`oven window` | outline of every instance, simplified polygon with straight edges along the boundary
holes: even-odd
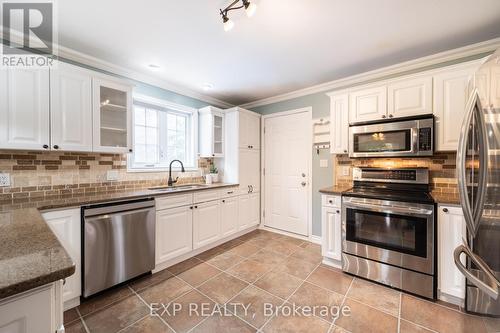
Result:
[[[348,208],[346,211],[346,238],[348,241],[355,242],[422,257],[426,258],[427,238],[427,219],[423,218],[408,216],[375,212]]]
[[[354,134],[353,140],[354,144],[354,151],[360,153],[383,152],[388,152],[411,151],[411,129],[406,130],[390,131],[368,133]]]

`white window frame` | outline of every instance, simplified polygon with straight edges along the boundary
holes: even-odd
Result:
[[[136,102],[147,104],[163,109],[168,109],[172,111],[189,115],[191,119],[189,132],[191,133],[190,144],[190,148],[194,165],[192,166],[185,166],[186,171],[197,171],[198,157],[198,109],[160,99],[140,94],[133,94],[133,109]],[[134,167],[132,153],[129,153],[127,160],[127,172],[157,172],[168,171],[168,166],[151,166],[153,167],[140,166]],[[172,167],[172,171],[180,171],[181,167],[176,162]],[[135,147],[135,133],[132,131],[132,146]],[[132,115],[133,122],[132,129],[135,130],[134,115]]]

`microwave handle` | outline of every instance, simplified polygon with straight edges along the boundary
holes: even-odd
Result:
[[[416,153],[418,152],[419,140],[419,128],[417,128],[413,127],[412,129],[411,127],[411,153]]]

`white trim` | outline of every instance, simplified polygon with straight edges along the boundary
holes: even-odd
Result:
[[[313,235],[311,234],[309,237],[309,241],[316,244],[322,245],[322,238],[321,236]]]
[[[276,229],[268,226],[262,225],[260,225],[258,229],[263,230],[278,234],[306,241],[308,241],[311,239],[307,236],[306,236],[285,231],[285,230]]]
[[[304,96],[326,91],[338,89],[377,80],[382,78],[428,67],[485,53],[494,51],[500,47],[500,38],[496,38],[490,40],[438,53],[428,56],[377,69],[363,73],[331,81],[302,89],[240,105],[243,108],[253,108]]]
[[[161,107],[171,109],[175,111],[183,112],[192,114],[198,111],[198,109],[168,101],[163,99],[160,99],[141,94],[133,93],[133,101],[136,101]]]
[[[261,118],[261,170],[264,170],[265,166],[265,120],[269,118],[287,116],[299,113],[308,113],[309,117],[309,124],[312,120],[312,106],[307,107],[264,115]],[[312,161],[312,153],[308,155],[309,182],[308,191],[308,235],[303,237],[309,240],[312,235],[312,186],[313,182]],[[263,173],[261,176],[261,219],[260,228],[267,230],[271,230],[280,233],[275,229],[265,226],[265,218],[263,213],[265,208],[265,176]],[[312,147],[313,141],[312,126],[308,126],[309,147]],[[302,239],[303,236],[297,237],[298,235],[288,232],[284,232],[286,235]]]
[[[335,268],[340,269],[342,269],[342,262],[337,260],[326,257],[323,257],[322,263],[325,265]]]

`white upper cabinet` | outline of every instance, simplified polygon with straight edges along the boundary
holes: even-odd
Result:
[[[330,98],[330,149],[332,154],[348,154],[348,142],[349,114],[348,110],[349,104],[349,96],[347,92],[342,93],[340,92],[336,92],[329,94]]]
[[[383,86],[375,86],[351,91],[349,95],[349,122],[352,123],[370,121],[378,120],[387,118],[387,88],[384,84]]]
[[[260,116],[249,113],[244,111],[239,111],[239,147],[246,149],[260,149]]]
[[[456,151],[458,148],[458,143],[462,124],[466,111],[466,104],[468,100],[471,89],[471,80],[477,68],[477,65],[472,66],[460,67],[453,70],[447,70],[434,76],[434,105],[435,125],[436,151]]]
[[[202,157],[224,157],[224,136],[225,127],[224,114],[222,110],[214,107],[209,106],[199,110],[199,155]]]
[[[49,125],[49,71],[41,69],[0,69],[0,148],[11,149],[45,150],[50,148]]]
[[[131,126],[132,92],[132,86],[114,80],[110,78],[98,77],[94,77],[93,84],[93,151],[98,152],[125,153],[131,151]]]
[[[83,151],[92,152],[92,73],[79,67],[63,63],[59,63],[56,69],[50,72],[51,88],[50,94],[51,100],[51,148],[55,150],[74,151]]]
[[[432,114],[432,76],[422,77],[399,80],[389,83],[387,88],[388,96],[387,104],[388,102],[387,117],[390,118],[395,118],[428,114]]]

